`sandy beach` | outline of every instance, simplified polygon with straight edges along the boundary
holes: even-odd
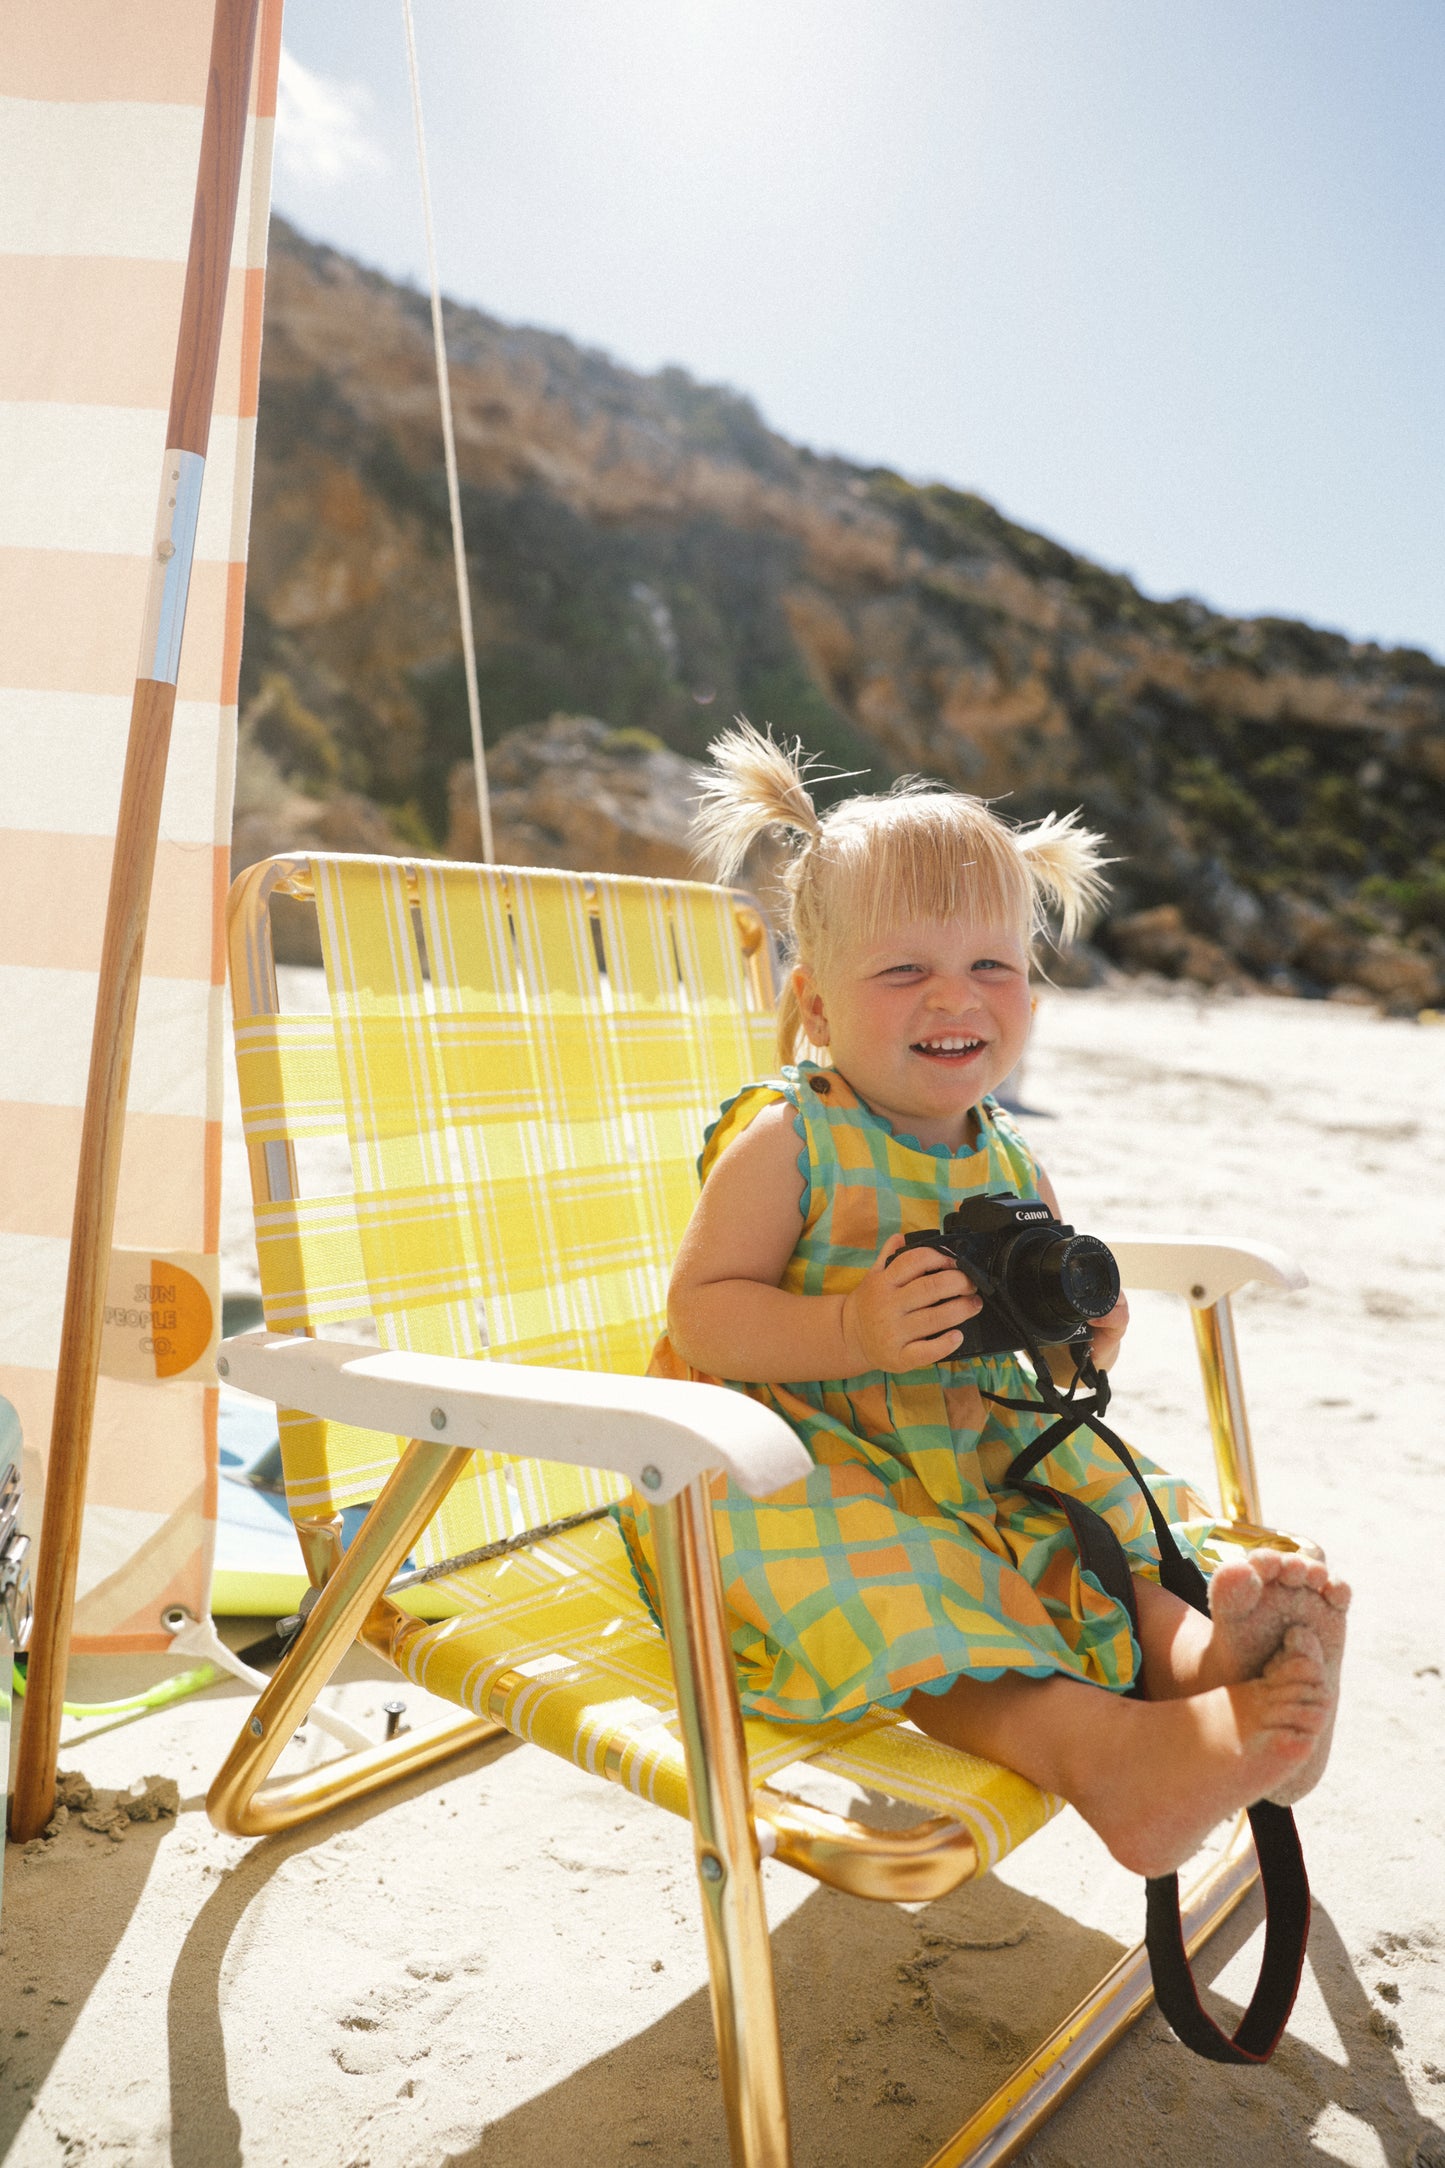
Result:
[[[285,1839],[242,1843],[211,1831],[202,1795],[246,1708],[244,1691],[221,1684],[193,1702],[123,1727],[68,1733],[61,1765],[110,1790],[156,1773],[178,1783],[181,1812],[112,1836],[73,1817],[54,1840],[8,1854],[0,1935],[0,2154],[16,2168],[173,2163],[182,2168],[521,2168],[727,2163],[687,1828],[536,1750],[507,1743]],[[1242,2073],[1194,2060],[1151,2012],[1032,2145],[1035,2168],[1086,2168],[1158,2158],[1202,2168],[1263,2168],[1315,2160],[1366,2168],[1445,2168],[1445,1441],[1435,1385],[1445,1320],[1445,1030],[1380,1019],[1357,1007],[1135,987],[1045,996],[1022,1085],[1029,1131],[1076,1225],[1091,1231],[1240,1234],[1289,1248],[1311,1274],[1305,1293],[1246,1293],[1237,1311],[1267,1514],[1319,1540],[1357,1593],[1331,1772],[1298,1813],[1316,1899],[1309,1963],[1288,2036],[1268,2069]],[[930,1906],[876,1907],[841,1898],[776,1865],[766,1869],[799,2168],[919,2165],[1142,1928],[1143,1889],[1067,1814],[992,1876]],[[1209,1456],[1187,1317],[1163,1298],[1141,1298],[1117,1379],[1118,1427],[1165,1464],[1205,1479]],[[1237,2011],[1255,1975],[1261,1913],[1248,1904],[1212,1946],[1201,1970],[1225,2010]],[[70,1692],[89,1701],[150,1682],[162,1665],[77,1660]],[[341,1705],[378,1734],[392,1675],[354,1657]],[[246,1200],[232,1186],[233,1256],[244,1242]],[[238,1645],[265,1631],[247,1620],[226,1629]]]

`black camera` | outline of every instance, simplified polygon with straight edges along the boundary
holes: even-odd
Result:
[[[970,1199],[945,1215],[940,1233],[921,1231],[906,1236],[905,1249],[929,1248],[942,1253],[972,1279],[983,1302],[980,1311],[962,1326],[963,1342],[950,1361],[1038,1346],[1087,1341],[1091,1322],[1108,1314],[1119,1300],[1121,1283],[1116,1262],[1106,1244],[1056,1219],[1046,1204],[1004,1192]]]

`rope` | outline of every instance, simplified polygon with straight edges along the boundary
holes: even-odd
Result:
[[[611,1511],[610,1506],[585,1510],[508,1538],[502,1539],[444,1560],[435,1565],[411,1570],[395,1577],[389,1584],[385,1593],[389,1596],[532,1546],[549,1537],[606,1517]]]
[[[215,1665],[205,1663],[169,1678],[135,1696],[115,1701],[91,1704],[63,1702],[62,1715],[70,1720],[92,1720],[144,1714],[201,1691],[217,1681],[221,1675]],[[24,1699],[26,1691],[26,1673],[17,1661],[12,1670],[13,1687],[17,1698]]]
[[[484,862],[494,862],[495,854],[490,802],[482,735],[473,626],[461,510],[451,394],[445,344],[413,17],[411,0],[402,0],[429,272],[431,313],[445,462],[474,771]]]

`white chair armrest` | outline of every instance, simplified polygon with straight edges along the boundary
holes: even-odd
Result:
[[[795,1432],[772,1410],[741,1392],[692,1382],[399,1352],[380,1352],[364,1345],[259,1332],[226,1340],[218,1351],[217,1370],[231,1384],[287,1407],[366,1429],[456,1446],[620,1472],[652,1502],[664,1502],[698,1474],[722,1468],[749,1496],[762,1497],[805,1478],[814,1464]]]
[[[1308,1285],[1306,1273],[1287,1252],[1248,1240],[1180,1238],[1101,1233],[1116,1259],[1125,1289],[1165,1291],[1186,1296],[1196,1308],[1208,1307],[1253,1280],[1295,1291]]]

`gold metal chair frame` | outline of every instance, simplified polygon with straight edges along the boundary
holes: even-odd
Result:
[[[938,1816],[901,1831],[882,1831],[750,1784],[707,1485],[700,1477],[652,1511],[666,1639],[674,1675],[709,1960],[711,1995],[732,2157],[738,2168],[790,2168],[792,2153],[759,1859],[773,1856],[839,1890],[876,1900],[922,1902],[945,1895],[979,1872],[977,1846],[961,1826]],[[277,1759],[355,1640],[393,1665],[423,1624],[391,1600],[386,1590],[469,1457],[468,1449],[421,1437],[410,1442],[350,1546],[342,1551],[340,1519],[296,1522],[308,1574],[319,1594],[213,1784],[206,1805],[216,1827],[235,1836],[271,1836],[411,1776],[507,1731],[498,1717],[468,1713],[280,1779],[270,1776]],[[1013,2158],[1153,1999],[1144,1944],[1127,1953],[1010,2078],[935,2153],[925,2168],[991,2168]],[[1228,1542],[1318,1554],[1313,1545],[1264,1526],[1230,1301],[1193,1301],[1193,1322]],[[249,869],[234,883],[228,908],[232,979],[238,1017],[276,1013],[279,1003],[268,911],[273,896],[312,900],[310,860],[280,858]],[[1191,1958],[1249,1893],[1258,1877],[1247,1821],[1239,1816],[1224,1848],[1180,1898]],[[295,1193],[295,1160],[251,1144],[254,1194],[266,1199]],[[768,970],[764,924],[749,898],[736,903],[755,969]],[[504,1673],[491,1689],[494,1708],[505,1707],[511,1682]]]

